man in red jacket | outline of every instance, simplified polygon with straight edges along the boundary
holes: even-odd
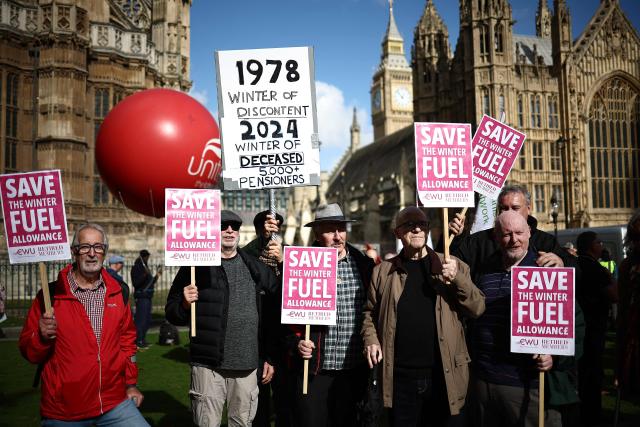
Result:
[[[135,343],[136,333],[128,305],[124,302],[120,285],[106,271],[102,266],[108,247],[107,236],[102,227],[95,224],[84,224],[77,229],[71,248],[75,262],[65,267],[58,275],[57,280],[49,285],[54,287],[51,314],[45,314],[42,291],[38,294],[31,307],[19,341],[20,352],[29,362],[43,365],[42,379],[41,413],[43,426],[69,425],[66,422],[76,422],[80,425],[149,426],[138,410],[144,396],[137,388],[137,367],[135,363],[136,348]]]

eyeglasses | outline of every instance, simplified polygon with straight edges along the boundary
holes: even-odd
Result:
[[[417,222],[412,221],[408,221],[400,225],[399,227],[405,229],[412,230],[418,227],[423,230],[424,230],[428,227],[429,223],[426,221],[415,221]]]
[[[81,255],[87,254],[93,249],[96,254],[103,254],[108,250],[108,245],[100,243],[92,244],[84,244],[76,245],[74,248],[77,253]]]
[[[231,227],[233,231],[239,231],[241,226],[242,225],[238,223],[234,221],[235,222],[222,222],[221,225],[221,229],[222,231],[227,230],[227,229],[229,226]]]

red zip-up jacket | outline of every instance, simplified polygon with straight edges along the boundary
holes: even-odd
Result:
[[[71,292],[67,276],[72,266],[68,265],[59,273],[52,302],[57,326],[56,338],[48,341],[41,339],[39,332],[39,320],[44,309],[42,290],[39,292],[31,307],[19,340],[19,347],[23,356],[33,364],[45,363],[42,375],[41,417],[69,421],[74,421],[99,416],[126,400],[126,384],[137,384],[137,367],[132,358],[136,352],[135,340],[136,334],[129,306],[123,302],[120,285],[103,268],[101,274],[106,287],[101,342],[99,346],[83,304]]]

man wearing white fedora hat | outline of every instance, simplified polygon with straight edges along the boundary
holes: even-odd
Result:
[[[290,344],[296,348],[299,357],[294,357],[293,364],[300,368],[297,377],[295,415],[297,419],[297,424],[312,427],[343,426],[355,426],[356,403],[364,396],[368,372],[363,354],[363,344],[360,334],[363,318],[363,309],[366,298],[366,288],[370,282],[374,262],[355,247],[347,243],[347,223],[354,221],[346,219],[338,203],[318,207],[314,221],[308,223],[304,227],[312,227],[315,237],[314,246],[333,247],[338,250],[337,326],[312,326],[310,340],[303,340],[304,336],[298,328],[290,336]],[[299,394],[302,384],[302,362],[305,358],[310,360],[310,375],[307,395]]]

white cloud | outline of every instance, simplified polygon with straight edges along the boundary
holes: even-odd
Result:
[[[350,129],[353,119],[353,107],[357,107],[357,117],[361,132],[361,145],[365,145],[371,142],[373,138],[373,134],[368,111],[353,103],[346,104],[343,93],[337,86],[320,81],[316,81],[316,89],[319,137],[322,144],[321,146],[322,168],[330,171],[342,155],[350,147]]]
[[[199,102],[205,107],[208,108],[208,91],[205,89],[200,91],[196,89],[196,84],[194,83],[188,94]]]

